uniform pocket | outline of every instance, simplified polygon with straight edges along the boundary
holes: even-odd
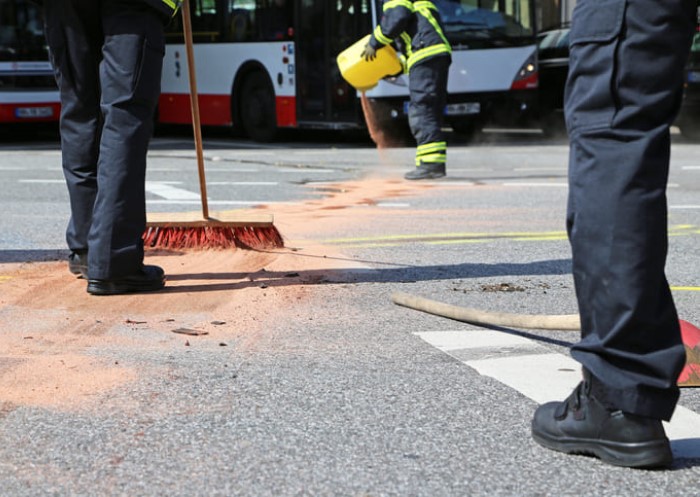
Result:
[[[111,104],[127,101],[133,101],[141,104],[154,105],[160,91],[161,74],[164,51],[163,45],[152,43],[145,35],[126,33],[106,36],[103,50],[102,77],[103,99],[104,103]]]
[[[572,25],[570,35],[570,44],[583,43],[604,43],[609,42],[620,35],[622,29],[626,4],[626,0],[608,0],[588,1],[580,0],[574,9]]]
[[[572,132],[581,128],[593,128],[610,126],[620,105],[620,100],[618,95],[620,60],[619,48],[625,27],[625,19],[627,0],[579,0],[574,10],[570,38],[569,73],[565,97],[565,111],[568,129]]]
[[[140,63],[134,84],[134,97],[145,102],[155,102],[160,92],[163,60],[164,54],[164,47],[153,43],[145,38],[141,51]]]

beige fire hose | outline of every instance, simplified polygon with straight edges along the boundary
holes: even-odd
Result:
[[[578,314],[562,315],[539,315],[493,312],[477,309],[452,305],[401,292],[397,292],[392,295],[392,300],[395,304],[443,317],[476,325],[549,330],[563,330],[580,331],[580,319]]]

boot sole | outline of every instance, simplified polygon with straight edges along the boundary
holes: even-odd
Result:
[[[436,179],[441,178],[446,176],[446,174],[442,173],[437,173],[433,174],[425,175],[418,177],[412,177],[404,176],[405,179],[410,180],[417,180],[432,179]]]
[[[92,295],[114,295],[131,293],[148,292],[160,290],[165,287],[165,280],[161,281],[139,282],[116,282],[88,281],[87,292]]]
[[[625,443],[605,441],[597,439],[552,439],[532,431],[532,437],[536,442],[545,447],[564,453],[594,456],[611,465],[634,468],[665,468],[671,466],[673,461],[673,456],[668,440],[660,440],[651,442],[635,443]]]

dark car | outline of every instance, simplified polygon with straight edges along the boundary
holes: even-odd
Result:
[[[562,136],[566,133],[563,110],[564,102],[564,90],[568,73],[569,59],[569,27],[567,24],[541,32],[538,37],[539,95],[539,109],[540,125],[547,136]],[[685,84],[683,101],[679,115],[675,123],[684,137],[695,140],[700,140],[700,31],[695,36],[686,70]]]
[[[569,25],[565,24],[558,27],[541,32],[538,36],[538,54],[539,88],[538,100],[540,124],[545,134],[549,136],[562,136],[566,134],[563,109],[564,89],[568,73],[569,59]]]
[[[675,124],[679,127],[682,135],[687,138],[694,140],[700,140],[700,32],[696,32],[694,37],[689,59],[686,69],[686,74],[684,86],[684,95],[681,110]]]

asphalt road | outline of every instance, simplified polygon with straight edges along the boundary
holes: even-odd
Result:
[[[684,388],[678,416],[669,426],[676,460],[673,470],[652,472],[614,468],[587,457],[561,455],[540,448],[529,437],[529,423],[538,402],[558,398],[578,380],[566,350],[575,337],[572,332],[481,328],[395,306],[389,298],[393,291],[408,292],[451,303],[513,312],[564,314],[576,312],[565,229],[567,143],[543,140],[538,134],[488,132],[469,145],[451,137],[447,179],[428,183],[424,194],[372,200],[388,212],[380,220],[337,227],[314,241],[331,247],[363,268],[343,271],[311,288],[296,310],[305,320],[288,319],[268,329],[262,345],[241,355],[231,349],[228,364],[213,361],[210,349],[193,349],[187,354],[152,357],[135,349],[124,361],[166,364],[171,373],[109,394],[100,417],[25,407],[0,415],[0,495],[181,495],[300,496],[496,496],[577,495],[700,496],[700,391]],[[324,141],[312,141],[307,135],[266,147],[208,132],[205,141],[210,203],[215,209],[261,205],[299,205],[335,192],[344,182],[375,176],[400,178],[412,161],[411,148],[376,151],[366,140],[323,136]],[[13,131],[0,138],[0,263],[65,257],[63,233],[68,211],[57,143],[50,133],[36,135]],[[681,318],[700,324],[700,147],[675,135],[669,192],[669,226],[672,237],[667,270]],[[161,211],[191,209],[198,205],[196,165],[188,137],[176,133],[156,137],[149,157],[148,205]]]

